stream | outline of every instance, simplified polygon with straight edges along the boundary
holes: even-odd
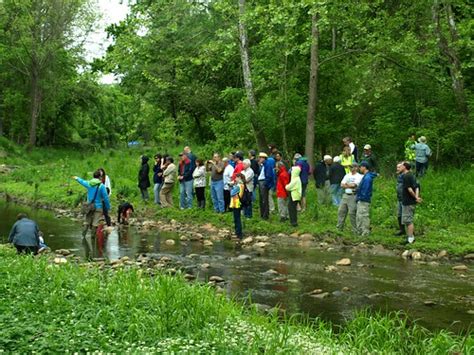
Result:
[[[341,248],[329,251],[286,241],[272,242],[271,248],[262,252],[237,247],[233,241],[215,241],[211,247],[206,247],[200,242],[181,242],[178,233],[154,231],[140,234],[134,227],[116,228],[100,245],[88,237],[84,239],[81,234],[81,223],[65,218],[57,218],[51,211],[39,210],[0,201],[0,241],[6,244],[9,231],[19,212],[26,212],[36,221],[43,232],[46,244],[53,250],[67,249],[82,257],[117,259],[123,256],[134,257],[141,253],[166,256],[180,261],[188,273],[196,275],[199,280],[205,280],[210,276],[216,275],[225,279],[224,289],[230,295],[239,298],[250,297],[252,302],[272,307],[277,305],[289,313],[303,313],[313,317],[318,317],[339,324],[350,318],[356,310],[366,308],[383,312],[403,311],[412,319],[431,330],[446,329],[457,333],[467,331],[474,319],[474,289],[473,264],[464,262],[471,270],[461,273],[452,270],[453,264],[447,261],[428,263],[418,263],[403,259],[390,253],[355,252],[353,248]],[[324,268],[342,258],[351,258],[352,266],[338,267],[336,271],[327,272]],[[321,294],[317,296],[308,294],[314,289],[322,289]],[[165,241],[171,239],[175,240],[175,245],[168,245]],[[209,268],[201,268],[202,264],[209,264]]]

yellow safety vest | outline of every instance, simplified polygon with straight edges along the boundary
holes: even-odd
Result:
[[[355,162],[354,156],[352,155],[348,157],[344,156],[344,154],[341,154],[340,156],[341,160],[341,164],[345,169],[346,173],[349,173],[351,169],[351,165]]]

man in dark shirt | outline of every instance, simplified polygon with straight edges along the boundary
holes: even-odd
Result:
[[[400,173],[403,174],[402,197],[402,223],[406,226],[407,238],[406,244],[410,244],[415,241],[414,232],[414,223],[413,223],[415,211],[416,204],[422,201],[418,194],[418,188],[416,180],[414,176],[411,172],[411,166],[409,162],[404,162],[401,167]]]

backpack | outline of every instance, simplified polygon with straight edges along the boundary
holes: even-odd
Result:
[[[253,195],[252,192],[249,191],[246,185],[244,185],[244,191],[242,197],[240,197],[240,200],[242,207],[247,207],[251,205],[253,199]]]

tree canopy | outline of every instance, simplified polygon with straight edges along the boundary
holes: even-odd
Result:
[[[104,56],[89,63],[85,62],[81,42],[97,16],[88,0],[4,0],[0,4],[0,134],[20,143],[47,145],[117,146],[134,139],[161,147],[175,143],[191,143],[205,146],[210,150],[257,146],[262,150],[267,143],[275,143],[284,153],[307,152],[311,162],[325,153],[339,154],[343,136],[350,136],[361,145],[369,143],[387,163],[402,157],[404,142],[411,133],[427,136],[437,161],[460,164],[471,161],[473,138],[473,9],[466,0],[339,1],[291,0],[140,1],[130,2],[130,12],[124,21],[110,26],[107,31],[114,41]],[[114,73],[120,80],[117,84],[105,85],[98,80],[102,73]]]

